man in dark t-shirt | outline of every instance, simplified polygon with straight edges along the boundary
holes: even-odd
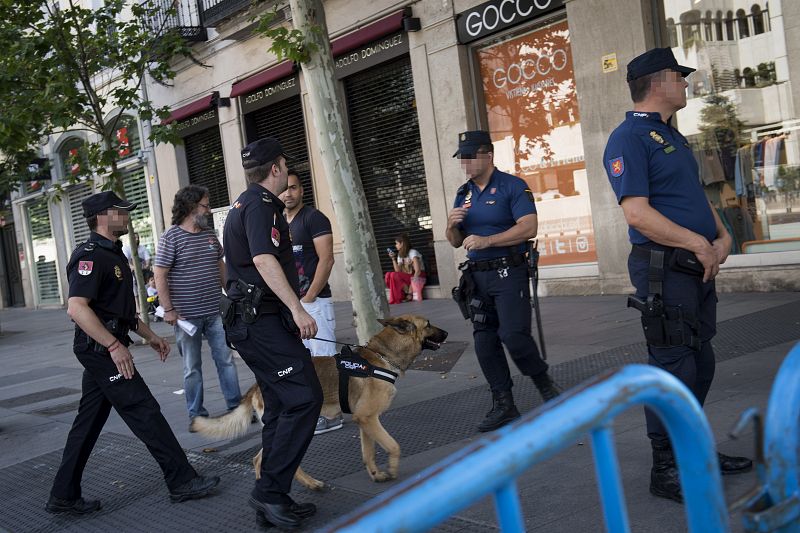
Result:
[[[330,288],[328,281],[334,263],[332,230],[330,220],[321,212],[303,203],[303,187],[296,172],[289,171],[288,186],[281,198],[285,205],[284,214],[289,225],[294,257],[299,279],[299,292],[302,305],[317,323],[318,331],[316,339],[308,339],[303,341],[313,356],[331,356],[337,353],[336,344],[322,340],[335,341],[335,318]],[[323,413],[319,416],[315,435],[342,428],[342,416],[340,411],[335,413]]]

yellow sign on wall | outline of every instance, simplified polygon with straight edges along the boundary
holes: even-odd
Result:
[[[602,69],[603,73],[608,73],[613,72],[618,70],[618,65],[617,60],[616,53],[612,53],[607,55],[602,56]]]

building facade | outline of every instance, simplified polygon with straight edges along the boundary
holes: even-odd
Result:
[[[762,5],[744,0],[463,0],[451,1],[329,0],[324,3],[338,84],[384,271],[390,266],[384,251],[401,231],[409,233],[413,247],[422,252],[429,271],[428,297],[447,297],[457,280],[463,250],[454,250],[445,239],[446,219],[457,189],[465,179],[454,153],[459,131],[488,128],[494,140],[496,166],[525,178],[534,193],[538,207],[541,291],[551,294],[624,293],[630,289],[625,263],[629,249],[625,221],[607,182],[602,155],[606,139],[631,106],[624,66],[635,56],[654,46],[671,46],[680,62],[699,69],[690,79],[688,106],[676,116],[676,125],[693,143],[707,194],[735,237],[735,248],[717,280],[721,290],[797,290],[800,286],[800,152],[800,4],[786,0],[772,0]],[[209,187],[216,226],[220,229],[230,203],[246,186],[238,152],[245,144],[267,134],[278,138],[294,158],[293,164],[305,186],[306,202],[325,212],[334,224],[335,255],[341,256],[343,237],[339,230],[316,143],[307,91],[300,68],[268,53],[268,42],[254,34],[250,2],[235,0],[183,0],[176,25],[194,40],[195,61],[179,62],[174,86],[149,85],[150,96],[156,105],[169,105],[184,142],[180,145],[159,145],[155,148],[161,209],[167,221],[175,191],[189,182]],[[48,241],[70,235],[67,211],[57,214],[61,221],[51,233],[30,239],[28,257],[38,257]],[[331,283],[335,299],[350,298],[342,260],[334,268]],[[30,212],[32,199],[16,200]],[[278,13],[290,20],[288,6]]]

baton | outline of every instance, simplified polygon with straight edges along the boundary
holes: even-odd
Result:
[[[539,253],[537,249],[537,240],[527,241],[528,262],[527,263],[530,277],[531,293],[532,294],[531,305],[535,317],[540,347],[543,360],[547,360],[547,356],[544,336],[542,322],[539,309],[538,290],[538,267]]]

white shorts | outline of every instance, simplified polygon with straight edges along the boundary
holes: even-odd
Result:
[[[320,339],[336,340],[335,335],[335,318],[332,297],[324,298],[318,298],[312,303],[300,302],[317,324],[318,330],[316,337]],[[322,341],[314,339],[303,340],[303,344],[308,348],[313,356],[330,356],[338,353],[338,347],[335,343]]]

